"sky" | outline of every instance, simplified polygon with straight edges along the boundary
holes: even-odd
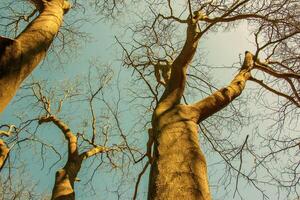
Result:
[[[120,46],[116,44],[115,36],[126,39],[126,26],[124,22],[130,21],[130,17],[125,17],[118,22],[116,22],[112,25],[109,21],[94,20],[81,26],[80,29],[88,32],[91,36],[91,40],[75,49],[72,56],[62,64],[58,64],[55,57],[51,55],[41,64],[27,80],[27,81],[48,79],[47,87],[52,84],[59,88],[68,80],[73,81],[88,72],[88,67],[93,60],[99,63],[100,68],[104,68],[103,65],[108,65],[114,70],[114,79],[112,80],[111,87],[107,89],[105,94],[112,98],[116,98],[117,94],[116,86],[121,87],[121,124],[124,129],[129,132],[135,129],[133,122],[138,120],[134,115],[133,109],[135,109],[135,104],[129,104],[130,99],[127,90],[132,84],[132,70],[121,66],[119,59],[121,54]],[[253,45],[249,41],[251,37],[246,23],[241,23],[237,28],[232,31],[214,33],[210,34],[200,41],[199,51],[203,50],[207,53],[205,58],[207,64],[214,67],[211,72],[219,88],[230,82],[237,70],[225,68],[239,61],[239,56],[244,54],[246,50],[253,50]],[[93,183],[96,195],[90,197],[86,192],[82,192],[82,188],[91,188],[85,185],[87,179],[91,174],[89,170],[96,166],[87,161],[83,166],[79,176],[82,181],[75,183],[75,189],[78,199],[83,200],[116,199],[116,195],[112,191],[119,182],[120,172],[106,168],[100,169],[93,179]],[[61,161],[49,171],[47,166],[51,165],[58,158],[52,153],[46,154],[46,167],[42,168],[41,158],[36,154],[32,157],[33,152],[39,152],[39,147],[33,148],[27,152],[19,152],[22,156],[22,160],[28,164],[27,174],[34,182],[38,181],[36,188],[39,192],[50,194],[53,184],[55,171],[64,165],[64,160]],[[28,116],[33,116],[37,113],[22,102],[21,103],[11,103],[7,108],[0,116],[1,123],[17,123],[16,111],[23,110]],[[65,112],[71,115],[66,117],[74,132],[79,131],[83,120],[81,118],[88,115],[84,110],[88,107],[82,103],[79,107],[66,105]],[[53,126],[46,125],[38,130],[39,137],[45,141],[54,143],[62,153],[67,151],[61,143],[63,138],[58,129]],[[244,199],[249,200],[262,198],[257,191],[249,188],[246,182],[241,181],[241,192],[246,194]],[[140,199],[146,199],[148,172],[142,178],[140,186]],[[225,194],[224,189],[217,190],[213,189],[213,196],[222,199]],[[147,139],[146,131],[143,133],[138,134],[141,146],[145,144]],[[221,159],[213,156],[206,157],[210,166]],[[221,174],[222,168],[217,168],[211,171],[209,167],[210,175]],[[132,167],[131,173],[135,174],[141,170],[141,165]],[[126,197],[130,198],[132,194],[132,190],[125,192]],[[133,185],[133,176],[131,176],[127,183],[131,181],[131,185],[127,185],[125,188]],[[240,199],[237,195],[235,198],[229,195],[225,199]],[[251,130],[244,130],[243,135],[251,133]],[[117,82],[118,73],[120,76]],[[59,142],[56,138],[60,138]],[[110,193],[106,192],[109,189]],[[216,178],[211,177],[212,180]]]

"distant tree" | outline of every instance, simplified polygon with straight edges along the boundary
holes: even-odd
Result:
[[[10,145],[1,140],[3,144],[0,146],[2,151],[1,160],[4,168],[5,161],[9,156],[11,150],[9,146],[14,146],[23,142],[33,143],[30,148],[34,148],[33,145],[37,146],[42,145],[42,149],[46,149],[53,152],[59,156],[59,160],[55,162],[52,166],[45,165],[47,155],[44,150],[40,152],[45,167],[50,169],[63,159],[64,155],[60,153],[61,148],[56,147],[51,142],[42,140],[37,135],[42,126],[46,126],[53,131],[57,130],[61,132],[67,142],[67,158],[65,163],[61,169],[57,170],[55,177],[55,182],[53,187],[51,199],[75,199],[75,191],[74,186],[77,181],[80,181],[78,174],[82,167],[84,161],[91,157],[95,157],[92,162],[97,166],[94,172],[89,172],[93,176],[101,165],[109,165],[113,169],[118,169],[125,170],[121,167],[127,164],[124,155],[132,151],[141,155],[136,149],[131,150],[124,136],[120,132],[120,135],[111,132],[116,131],[110,126],[115,122],[106,120],[110,118],[117,120],[118,116],[113,111],[112,105],[105,101],[104,91],[112,77],[111,69],[103,74],[98,74],[97,79],[90,77],[98,70],[91,71],[86,79],[86,84],[71,84],[70,89],[61,88],[62,91],[53,89],[54,86],[47,88],[44,84],[38,83],[27,84],[23,86],[23,90],[27,90],[26,95],[20,97],[21,101],[32,102],[28,104],[39,114],[31,119],[26,119],[20,123],[23,127],[16,128],[14,125],[5,129],[7,125],[3,125],[1,133],[11,137],[14,142],[9,141]],[[64,119],[63,111],[68,110],[71,105],[70,101],[79,101],[86,104],[88,109],[84,114],[80,114],[81,118],[68,123],[73,124],[81,122],[83,127],[81,131],[75,133]],[[90,114],[90,118],[84,118],[85,114]],[[28,148],[28,146],[19,146],[20,149]],[[17,160],[11,166],[19,164]],[[111,111],[114,116],[108,116]],[[19,157],[18,152],[14,156]],[[23,183],[24,189],[27,183]],[[99,107],[102,101],[103,106]],[[32,94],[28,94],[30,89]],[[123,157],[122,162],[119,157]],[[30,164],[25,165],[30,168]],[[5,176],[7,172],[1,175]]]
[[[67,141],[68,147],[68,158],[64,167],[56,172],[54,186],[52,192],[52,200],[75,199],[74,183],[79,180],[77,176],[82,167],[82,163],[89,158],[104,153],[113,167],[115,165],[111,157],[113,155],[118,152],[122,152],[128,150],[128,147],[122,142],[118,145],[107,146],[109,134],[103,123],[103,127],[100,127],[105,138],[100,146],[96,141],[99,140],[99,125],[97,125],[97,112],[94,108],[93,104],[95,99],[101,94],[103,89],[111,77],[107,73],[101,77],[101,84],[93,92],[92,86],[90,86],[90,95],[87,99],[92,117],[91,118],[92,134],[79,133],[75,134],[68,125],[61,119],[57,117],[62,107],[64,99],[61,99],[58,104],[56,112],[51,111],[51,100],[43,94],[42,87],[37,83],[37,92],[34,88],[34,95],[41,104],[45,114],[38,117],[38,123],[41,124],[51,123],[59,129]],[[80,150],[80,146],[84,143],[88,143],[84,147],[85,150]],[[78,138],[82,138],[82,141],[79,145]],[[90,139],[86,136],[86,135],[90,135]],[[66,94],[66,100],[68,95]]]

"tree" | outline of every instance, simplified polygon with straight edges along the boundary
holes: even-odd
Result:
[[[39,12],[38,17],[31,22],[15,39],[11,39],[3,37],[0,37],[0,111],[1,113],[13,97],[21,84],[36,67],[45,56],[48,49],[59,30],[63,20],[63,15],[70,9],[70,5],[68,1],[60,0],[53,0],[49,1],[41,0],[31,0],[30,2],[34,4],[36,8],[30,16],[32,16],[37,12]]]
[[[149,159],[136,179],[136,187],[130,186],[134,193],[134,199],[138,198],[137,191],[142,176],[150,164],[150,168],[148,199],[211,199],[211,195],[217,195],[215,184],[227,187],[233,187],[233,197],[237,194],[242,198],[240,183],[248,183],[262,194],[263,199],[268,199],[268,192],[266,188],[270,187],[278,189],[277,199],[284,195],[284,199],[299,198],[299,163],[297,157],[299,150],[299,137],[293,133],[292,129],[298,126],[299,105],[299,4],[296,0],[260,1],[239,0],[235,1],[173,1],[155,0],[142,2],[147,11],[139,7],[133,11],[135,17],[130,18],[130,24],[135,24],[129,30],[133,30],[132,41],[122,42],[118,37],[117,41],[124,50],[124,65],[131,66],[138,79],[144,81],[150,95],[143,96],[144,87],[135,83],[127,92],[134,95],[135,104],[129,110],[137,110],[138,98],[142,99],[143,114],[136,125],[145,128],[149,120],[152,126],[148,129],[149,137],[147,151],[143,157]],[[245,49],[241,60],[230,67],[235,75],[228,86],[220,89],[206,73],[220,71],[222,69],[214,70],[214,66],[205,63],[205,49],[200,49],[206,37],[217,32],[223,32],[239,29],[239,24],[247,22],[253,45],[251,49]],[[206,159],[204,155],[219,156],[217,163],[222,162],[225,168],[217,168],[217,177],[221,170],[225,174],[212,184],[212,176],[207,176],[213,167],[209,166],[206,160],[212,160],[211,156]],[[58,125],[62,118],[58,117],[47,109],[49,100],[39,97],[46,109],[38,118],[41,124],[51,121]],[[103,1],[100,7],[102,11],[108,9],[107,15],[115,14],[117,20],[123,20],[114,11],[116,1],[110,6],[110,1]],[[113,114],[117,122],[115,127],[120,132],[121,140],[125,142],[127,148],[126,138],[122,131],[118,116]],[[258,120],[268,123],[274,122],[269,130],[261,132]],[[257,117],[254,111],[258,106],[259,102],[265,106],[264,111],[258,110],[263,117]],[[248,119],[252,132],[242,132],[247,123],[243,121]],[[135,163],[140,161],[130,151],[129,155]],[[254,104],[249,114],[244,111],[249,104]],[[94,124],[93,119],[97,119],[92,115],[90,126]],[[126,94],[124,98],[131,98],[131,94]],[[101,1],[92,1],[97,6]],[[247,93],[251,92],[251,98],[246,97]],[[81,138],[86,144],[91,145],[88,141]],[[152,117],[147,118],[150,110]],[[75,176],[72,175],[71,187]],[[126,83],[129,79],[129,75],[125,78]],[[121,105],[127,108],[129,104]],[[139,134],[140,140],[144,138]],[[69,113],[70,117],[76,117]],[[229,122],[228,128],[225,122]]]
[[[89,140],[83,133],[79,133],[75,135],[67,124],[56,116],[60,111],[53,113],[51,110],[51,100],[45,96],[42,92],[41,86],[38,83],[38,92],[34,94],[38,101],[42,103],[46,114],[38,118],[38,124],[52,123],[61,131],[67,141],[68,145],[68,158],[66,163],[63,168],[58,170],[56,173],[54,186],[52,192],[52,198],[50,199],[56,200],[71,199],[75,199],[74,183],[79,180],[77,176],[82,166],[82,164],[85,160],[98,154],[106,154],[113,166],[114,164],[111,158],[111,154],[118,152],[122,152],[127,149],[126,145],[122,144],[118,145],[114,145],[110,147],[106,145],[108,138],[103,142],[103,145],[98,145],[96,141],[97,135],[99,132],[96,125],[96,118],[95,111],[93,107],[93,102],[97,96],[103,89],[110,78],[108,74],[106,74],[101,77],[103,83],[93,92],[91,87],[90,89],[91,95],[89,98],[90,111],[92,114],[92,136]],[[80,146],[78,143],[78,137],[80,136],[84,142],[88,143],[87,150],[80,151]],[[58,107],[60,110],[64,100],[62,99],[59,103]],[[107,138],[109,133],[105,133]]]
[[[16,128],[12,125],[9,130],[1,132],[6,135],[12,136],[13,129],[20,136],[15,139],[19,146],[23,142],[33,142],[33,145],[41,145],[59,155],[59,159],[50,167],[46,164],[50,169],[56,165],[62,160],[66,162],[62,168],[56,171],[55,180],[51,199],[75,199],[75,192],[74,187],[75,183],[81,181],[77,176],[86,160],[96,158],[89,162],[90,166],[97,165],[89,181],[91,182],[94,175],[100,166],[105,165],[109,165],[113,169],[122,169],[122,166],[127,164],[124,155],[130,152],[138,152],[134,149],[130,149],[124,136],[120,135],[120,139],[116,139],[118,135],[114,136],[113,129],[110,127],[113,121],[105,121],[111,117],[105,113],[106,106],[108,110],[112,109],[110,104],[104,99],[104,91],[112,77],[112,71],[108,70],[103,74],[97,70],[91,70],[87,79],[88,91],[84,92],[84,86],[73,83],[69,89],[63,88],[62,91],[57,90],[53,90],[53,85],[49,91],[45,84],[35,83],[23,85],[23,89],[31,90],[33,94],[22,97],[28,101],[28,98],[32,98],[33,105],[33,109],[37,109],[38,116],[34,116],[33,119],[26,119],[26,121],[21,123],[24,127]],[[90,114],[90,119],[81,118],[84,124],[77,133],[74,133],[68,124],[75,124],[79,121],[72,123],[68,123],[63,120],[63,116],[64,108],[69,109],[71,100],[75,100],[87,103]],[[67,152],[67,159],[65,160],[60,148],[48,141],[44,141],[37,136],[38,132],[43,132],[40,127],[48,124],[52,124],[57,128],[52,130],[61,132],[67,142],[66,146]],[[47,156],[43,149],[40,152],[43,162],[47,162]],[[8,150],[5,156],[5,161],[8,157],[11,149],[5,146]],[[98,73],[97,79],[90,77],[92,73]],[[103,107],[99,107],[99,101],[104,103]],[[34,132],[29,131],[30,127],[33,127]],[[19,165],[18,161],[12,165]],[[102,108],[100,113],[98,108]],[[120,141],[117,145],[115,141]],[[119,157],[123,157],[121,162]],[[25,149],[24,145],[21,149]],[[22,185],[26,188],[26,184]],[[84,97],[83,99],[78,96]]]
[[[283,109],[296,110],[300,107],[299,88],[300,79],[299,68],[299,32],[299,15],[293,10],[299,10],[299,4],[295,1],[253,1],[245,0],[232,2],[218,1],[189,1],[184,9],[178,8],[177,1],[156,1],[149,5],[154,17],[152,21],[144,19],[134,30],[136,44],[126,48],[121,44],[125,53],[125,65],[132,66],[146,83],[153,95],[155,104],[151,121],[152,127],[149,141],[153,141],[153,154],[150,160],[151,168],[149,183],[148,199],[201,199],[206,200],[211,199],[211,195],[207,172],[206,159],[199,146],[198,126],[204,123],[207,119],[227,106],[241,94],[245,88],[246,82],[250,80],[258,84],[268,91],[280,97]],[[246,50],[244,59],[237,74],[228,86],[218,90],[203,99],[191,104],[185,104],[181,103],[186,86],[188,69],[191,65],[195,56],[199,44],[204,36],[210,32],[232,28],[238,21],[247,21],[254,34],[254,40],[256,48],[254,54]],[[235,168],[229,159],[223,158],[234,170],[237,177],[242,176],[263,193],[263,198],[266,197],[263,191],[256,185],[259,181],[245,173],[241,172],[242,160],[242,151],[247,142],[249,135],[240,148],[233,147],[234,151],[233,159],[240,154],[240,168]],[[288,180],[275,178],[274,173],[270,173],[271,178],[278,186],[287,187],[291,191],[297,192],[298,165],[293,162],[292,175]],[[271,155],[293,148],[298,148],[299,140],[294,135],[287,147],[276,150],[271,149],[267,156],[252,155],[260,160],[254,168],[254,171]],[[186,25],[185,43],[178,50],[174,45],[174,39],[170,33],[175,33],[179,25]],[[153,82],[148,81],[145,77],[154,72],[158,84],[163,85],[165,89],[157,90],[159,85],[152,86]],[[260,80],[260,73],[263,73],[264,80]],[[158,91],[162,91],[162,95],[158,98]],[[290,184],[280,184],[284,180]],[[266,61],[260,60],[263,55]],[[168,11],[167,15],[161,14]],[[235,183],[238,184],[238,177]]]

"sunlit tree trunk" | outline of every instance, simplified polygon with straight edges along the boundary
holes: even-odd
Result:
[[[55,182],[52,193],[52,199],[55,200],[75,200],[74,183],[75,181],[78,173],[81,167],[82,159],[78,158],[70,158],[65,166],[61,169],[56,172]]]
[[[5,143],[4,141],[0,139],[0,171],[1,171],[4,165],[9,153],[9,148]]]
[[[173,199],[206,200],[211,199],[210,195],[205,158],[199,147],[198,126],[196,122],[191,119],[189,112],[190,108],[182,105],[178,105],[161,115],[154,123],[156,132],[154,132],[154,152],[153,161],[151,168],[149,190],[149,195],[148,199]]]
[[[45,56],[48,49],[59,30],[63,20],[63,16],[70,7],[69,3],[63,0],[53,0],[49,1],[39,0],[33,0],[40,13],[38,17],[32,21],[16,39],[5,38],[0,36],[0,112],[2,112],[13,97],[23,81],[25,80]]]
[[[64,135],[68,143],[68,159],[64,167],[56,172],[55,182],[52,193],[52,198],[50,199],[57,200],[75,200],[74,183],[75,181],[83,160],[83,156],[79,156],[77,145],[77,138],[66,124],[55,116],[53,115],[47,115],[49,116],[44,116],[39,119],[39,124],[51,122],[57,126]],[[50,109],[47,110],[50,112]]]
[[[88,158],[92,156],[110,151],[111,149],[107,147],[103,146],[95,145],[90,149],[79,154],[78,149],[77,136],[70,130],[69,126],[55,116],[53,115],[42,116],[39,120],[39,124],[48,123],[53,123],[56,127],[60,129],[68,143],[68,159],[64,167],[56,172],[55,183],[52,192],[52,200],[74,200],[75,198],[74,184],[77,179],[77,176],[81,168],[83,161]],[[49,106],[46,110],[51,113]]]
[[[205,157],[200,148],[198,133],[198,123],[199,123],[215,113],[221,110],[241,94],[245,86],[246,82],[250,77],[249,67],[248,69],[242,69],[239,73],[227,87],[223,88],[204,99],[190,106],[179,104],[169,109],[158,116],[154,116],[152,122],[153,128],[154,146],[153,161],[151,168],[149,186],[148,199],[169,199],[210,200],[211,196],[209,187]]]
[[[191,20],[188,22],[186,41],[180,53],[174,61],[172,65],[172,70],[170,79],[163,94],[158,103],[152,117],[152,127],[154,148],[149,181],[148,200],[170,200],[177,199],[200,200],[210,200],[211,198],[209,183],[207,173],[207,166],[204,155],[200,148],[198,133],[198,123],[222,109],[240,95],[244,88],[246,82],[250,77],[250,72],[253,67],[253,55],[249,52],[245,52],[245,59],[240,71],[228,86],[219,90],[208,97],[191,105],[181,105],[180,101],[183,95],[186,81],[186,71],[196,51],[201,34],[196,25],[197,21]]]

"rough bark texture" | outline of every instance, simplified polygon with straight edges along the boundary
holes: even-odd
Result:
[[[40,12],[39,16],[31,22],[19,36],[14,40],[6,38],[0,36],[0,112],[2,112],[11,100],[22,83],[26,78],[35,68],[45,56],[47,51],[55,36],[58,32],[63,20],[63,15],[69,9],[69,4],[62,0],[58,0],[44,1],[35,1],[35,4],[40,3],[38,8]]]
[[[96,146],[80,154],[78,153],[77,138],[60,120],[59,123],[64,125],[65,127],[60,128],[62,131],[65,130],[67,134],[65,134],[68,141],[69,150],[68,153],[68,159],[66,165],[61,169],[56,172],[55,183],[52,192],[52,200],[74,200],[75,198],[74,184],[77,178],[77,176],[81,168],[83,161],[88,158],[98,154],[105,153],[111,149],[103,146]]]
[[[184,91],[186,80],[186,74],[188,66],[192,60],[197,48],[200,36],[200,30],[198,29],[196,21],[192,21],[188,23],[186,35],[186,40],[181,52],[177,57],[172,64],[171,68],[171,72],[170,79],[162,96],[160,99],[155,111],[154,115],[158,116],[175,105],[180,103]]]
[[[192,106],[197,110],[196,114],[197,113],[196,117],[198,122],[199,123],[215,113],[219,111],[225,107],[241,94],[244,89],[246,85],[246,81],[250,79],[251,77],[251,70],[253,67],[254,63],[254,59],[253,55],[249,52],[246,52],[244,62],[242,67],[238,74],[237,74],[228,86],[221,89],[217,91],[211,95],[196,103]]]
[[[170,79],[162,96],[153,114],[152,123],[154,147],[153,158],[149,181],[148,200],[155,200],[187,199],[210,200],[210,195],[205,159],[199,147],[197,121],[190,112],[192,108],[184,105],[180,105],[180,101],[182,97],[185,88],[187,68],[192,60],[197,48],[200,36],[200,31],[197,25],[197,20],[190,18],[187,23],[186,41],[181,51],[172,64]]]
[[[243,69],[234,79],[229,86],[222,89],[216,92],[210,96],[195,104],[188,106],[178,104],[161,115],[153,118],[154,136],[154,152],[150,175],[148,199],[155,199],[159,200],[172,199],[210,200],[211,198],[209,187],[205,157],[201,151],[199,144],[198,131],[198,123],[217,112],[226,106],[241,94],[250,75],[249,70]]]
[[[199,147],[198,126],[195,120],[191,118],[190,112],[192,108],[182,105],[178,105],[158,117],[158,118],[154,124],[155,125],[154,152],[154,161],[151,166],[148,199],[165,200],[181,199],[198,200],[211,200],[210,195],[205,158]]]
[[[70,133],[66,133],[65,135],[68,141],[69,150],[68,151],[68,159],[66,165],[61,169],[56,172],[55,182],[52,193],[52,199],[55,200],[75,200],[74,183],[81,168],[81,165],[83,160],[82,156],[79,156],[77,146],[77,139],[75,135],[73,135],[69,129],[65,129]]]

